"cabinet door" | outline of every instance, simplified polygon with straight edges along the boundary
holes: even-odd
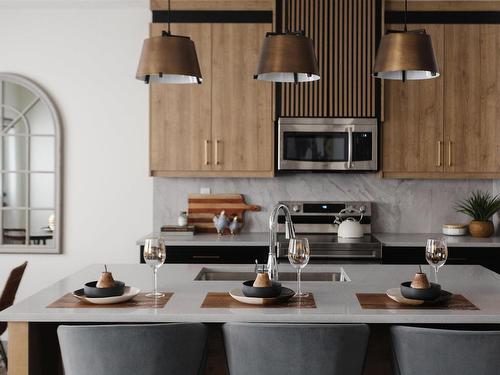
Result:
[[[233,176],[273,176],[273,152],[272,89],[272,83],[259,81],[253,79],[257,65],[261,45],[267,31],[271,31],[272,24],[233,24],[219,23],[212,25],[212,120],[214,151],[213,157],[216,170],[228,172]]]
[[[430,80],[405,82],[388,80],[384,81],[385,118],[382,127],[383,172],[407,172],[411,173],[421,172],[430,173],[443,171],[444,159],[443,128],[443,89],[444,81],[442,77]],[[412,29],[425,29],[431,36],[436,56],[442,76],[448,75],[444,70],[444,25],[412,25]],[[387,29],[398,29],[399,25],[387,25]]]
[[[171,24],[171,30],[173,34],[189,36],[195,44],[203,80],[202,85],[192,84],[151,84],[150,93],[150,167],[152,175],[175,175],[180,172],[185,172],[209,170],[213,167],[210,157],[211,143],[211,24]],[[160,35],[162,30],[166,30],[166,24],[151,24],[151,35]]]
[[[500,113],[500,25],[445,25],[446,35],[445,39],[446,51],[446,70],[445,83],[446,87],[445,110],[445,139],[447,148],[445,169],[450,172],[463,172],[471,175],[500,172],[500,159],[499,155],[500,133],[499,119]]]

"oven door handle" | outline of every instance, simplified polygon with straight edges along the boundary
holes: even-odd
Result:
[[[352,127],[349,127],[348,130],[348,157],[347,168],[350,169],[354,166],[352,164],[353,154],[353,131]]]

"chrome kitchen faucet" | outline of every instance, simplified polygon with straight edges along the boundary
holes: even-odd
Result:
[[[295,232],[290,212],[287,206],[283,204],[278,204],[273,207],[269,219],[270,240],[269,243],[269,252],[267,266],[267,270],[269,277],[272,281],[278,281],[279,279],[278,273],[277,254],[276,248],[277,240],[277,234],[278,214],[281,208],[285,216],[285,235],[287,239],[295,239]]]

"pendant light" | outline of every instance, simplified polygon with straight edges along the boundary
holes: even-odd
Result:
[[[435,78],[440,75],[433,48],[431,37],[423,30],[407,30],[407,0],[404,0],[404,30],[389,30],[381,39],[375,60],[373,76],[377,78],[395,80],[419,80]]]
[[[201,84],[202,78],[194,43],[188,36],[173,35],[170,30],[170,21],[171,13],[169,0],[168,3],[168,31],[162,31],[162,36],[156,36],[145,39],[136,75],[136,78],[145,82],[182,84],[189,84],[196,83]]]
[[[293,83],[314,81],[320,79],[317,59],[314,50],[313,41],[305,35],[304,31],[293,32],[289,31],[288,24],[288,0],[285,0],[285,33],[266,33],[256,73],[253,79],[277,82],[295,82]]]

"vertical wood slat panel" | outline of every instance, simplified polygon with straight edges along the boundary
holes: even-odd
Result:
[[[377,0],[279,0],[282,1],[282,32],[287,22],[290,31],[302,30],[313,40],[320,71],[321,79],[315,82],[297,84],[287,83],[281,85],[281,116],[316,117],[376,117],[376,86],[371,74],[377,46],[375,23]],[[289,14],[285,13],[287,1]]]
[[[335,28],[335,36],[334,34],[335,42],[333,53],[334,57],[333,61],[335,68],[334,82],[338,82],[331,85],[335,87],[335,99],[334,97],[335,104],[335,108],[334,117],[340,117],[340,86],[338,83],[340,79],[340,55],[339,57],[340,36],[342,34],[340,31],[340,20],[341,16],[340,9],[340,2],[335,0],[335,16],[334,20]]]

